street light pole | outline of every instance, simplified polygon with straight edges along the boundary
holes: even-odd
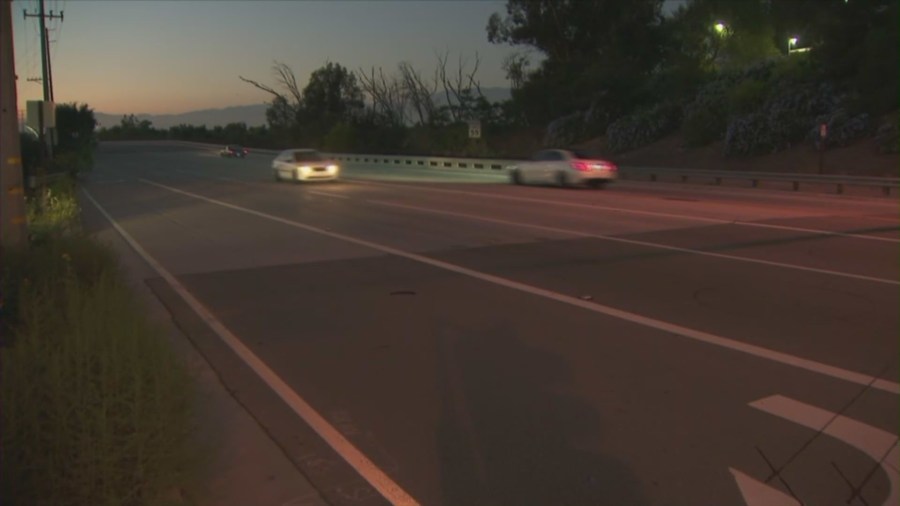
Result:
[[[792,48],[796,45],[798,41],[798,37],[795,36],[788,39],[788,54],[792,53]]]

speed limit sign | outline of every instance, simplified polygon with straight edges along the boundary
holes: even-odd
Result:
[[[481,137],[481,122],[478,120],[472,120],[468,122],[469,130],[469,138],[477,139]]]

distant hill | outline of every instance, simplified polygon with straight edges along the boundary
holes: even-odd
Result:
[[[510,99],[511,95],[511,92],[509,88],[494,87],[483,87],[481,90],[484,97],[491,103],[500,102]],[[447,104],[446,95],[442,89],[432,95],[434,102],[439,106]]]
[[[134,114],[138,120],[150,120],[154,127],[164,129],[181,124],[196,125],[204,125],[208,127],[223,126],[229,123],[243,122],[250,126],[260,126],[266,124],[265,112],[268,104],[252,104],[254,105],[235,106],[218,109],[209,109],[193,111],[177,114]],[[132,113],[113,114],[94,112],[100,127],[111,127],[119,124],[123,116]]]
[[[266,118],[265,114],[268,104],[263,103],[250,105],[228,107],[220,109],[207,109],[187,112],[179,114],[134,114],[138,120],[150,120],[155,128],[167,129],[180,124],[185,124],[198,126],[205,125],[210,128],[217,126],[224,126],[229,123],[243,122],[250,126],[261,126],[266,124]],[[510,92],[509,88],[491,87],[486,87],[481,89],[485,98],[491,102],[500,102],[510,98]],[[133,113],[112,114],[100,112],[94,112],[100,127],[108,128],[119,124],[123,116]],[[439,106],[447,104],[445,94],[441,91],[433,95],[435,103]]]

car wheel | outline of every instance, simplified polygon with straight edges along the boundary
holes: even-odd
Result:
[[[604,188],[608,182],[608,181],[598,179],[594,179],[589,181],[589,187],[596,190],[599,190]]]
[[[562,171],[557,173],[557,179],[556,177],[557,183],[558,185],[563,188],[568,187],[568,180],[565,172],[562,172]]]
[[[511,173],[510,178],[511,176],[511,182],[516,185],[522,185],[523,183],[520,172],[519,170],[512,170]]]
[[[277,182],[281,182],[281,178],[278,171],[276,170],[273,171],[274,177],[274,181]]]

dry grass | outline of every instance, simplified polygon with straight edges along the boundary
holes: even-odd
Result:
[[[32,229],[38,222],[40,233],[26,251],[4,251],[3,292],[5,297],[3,309],[4,342],[0,352],[0,466],[0,503],[10,505],[136,505],[177,504],[175,491],[190,481],[196,453],[190,445],[193,397],[191,378],[163,335],[149,322],[139,302],[123,280],[111,251],[76,231],[74,197],[70,189],[53,194],[56,201],[30,213]]]

